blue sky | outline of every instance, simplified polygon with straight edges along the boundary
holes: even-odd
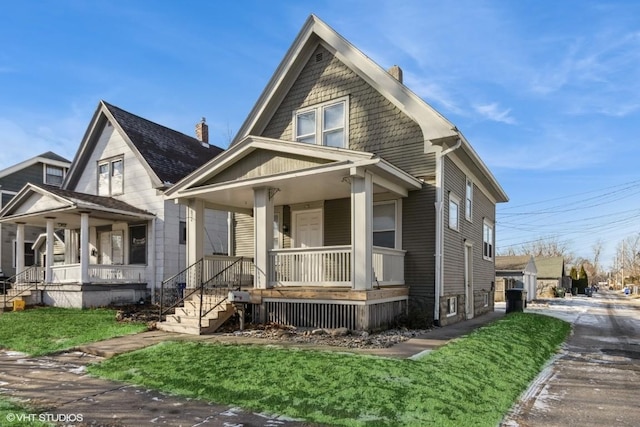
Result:
[[[459,127],[512,199],[498,208],[497,243],[499,251],[541,238],[555,239],[580,256],[591,257],[591,246],[602,239],[606,266],[612,264],[615,248],[623,238],[640,233],[640,143],[640,2],[574,0],[426,1],[202,1],[44,0],[0,3],[0,169],[49,150],[72,159],[100,99],[189,135],[202,116],[208,120],[212,142],[224,148],[243,121],[310,13],[317,15],[385,69],[397,63],[404,69],[405,84]]]

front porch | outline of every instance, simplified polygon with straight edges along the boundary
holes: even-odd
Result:
[[[334,325],[358,329],[373,329],[383,327],[407,311],[408,293],[404,277],[404,251],[402,247],[402,200],[411,191],[420,189],[423,183],[373,154],[329,147],[255,137],[250,137],[217,157],[208,165],[168,191],[167,196],[186,206],[187,244],[187,265],[208,259],[203,254],[204,208],[225,210],[232,213],[230,253],[238,257],[250,257],[253,262],[250,286],[242,286],[251,296],[255,314],[262,322],[273,321],[300,326]]]
[[[28,304],[42,303],[55,306],[84,308],[137,302],[148,297],[147,283],[153,283],[153,255],[148,244],[153,234],[153,215],[115,199],[72,192],[53,187],[28,184],[0,213],[0,222],[16,224],[16,275],[11,278],[12,286],[11,294],[12,300],[22,298]],[[34,258],[42,265],[28,266],[24,263],[24,226],[41,227],[46,230],[38,247],[43,246],[43,252]],[[54,241],[57,245],[59,253],[54,253]]]

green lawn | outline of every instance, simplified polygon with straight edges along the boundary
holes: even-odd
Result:
[[[40,411],[31,409],[6,398],[0,396],[0,425],[8,427],[50,427],[52,424],[39,421],[39,415]]]
[[[189,342],[170,342],[119,356],[89,367],[89,372],[99,376],[146,386],[186,396],[333,425],[358,426],[495,426],[566,338],[570,329],[570,324],[557,319],[534,314],[514,313],[461,339],[455,341],[429,354],[417,361],[388,359],[331,352],[285,349],[261,346],[220,345]]]
[[[115,319],[116,310],[106,309],[93,309],[87,310],[45,307],[13,312],[7,312],[0,314],[0,347],[19,351],[36,356],[71,348],[78,345],[143,331],[146,329],[146,325],[139,323],[118,323]]]

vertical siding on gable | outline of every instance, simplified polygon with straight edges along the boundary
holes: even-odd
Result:
[[[348,197],[343,199],[327,200],[324,203],[324,246],[351,245],[351,221],[350,217],[351,203]]]
[[[410,317],[414,319],[418,318],[430,325],[433,321],[434,304],[435,262],[435,241],[436,219],[434,203],[435,197],[435,185],[431,182],[425,182],[421,190],[409,192],[409,196],[403,199],[402,211],[403,247],[406,251],[405,260],[405,282],[409,287],[410,302],[409,313]]]
[[[425,154],[423,137],[419,126],[355,73],[323,47],[319,45],[261,135],[284,140],[294,140],[293,115],[296,110],[349,95],[349,149],[373,152],[414,176],[433,174],[435,169],[435,158],[433,154]],[[321,52],[323,59],[317,63],[315,58]]]

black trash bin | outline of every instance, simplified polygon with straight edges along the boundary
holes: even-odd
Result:
[[[523,312],[526,305],[526,290],[519,288],[515,288],[511,289],[507,289],[505,292],[506,296],[506,313],[515,312]]]

